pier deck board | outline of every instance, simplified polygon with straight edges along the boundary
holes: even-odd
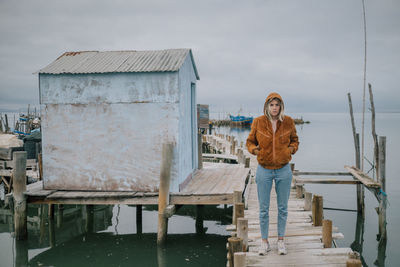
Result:
[[[244,192],[250,171],[250,170],[238,164],[225,164],[220,167],[216,167],[216,164],[206,163],[204,168],[193,173],[193,177],[183,189],[181,192],[170,194],[170,204],[175,205],[204,205],[233,204],[233,195],[234,191]],[[92,204],[96,205],[103,204],[119,204],[142,205],[154,205],[158,204],[158,192],[137,192],[127,191],[123,192],[95,191],[75,191],[49,190],[43,189],[43,181],[38,182],[28,185],[25,194],[28,199],[28,203],[45,204],[43,203],[54,204]]]
[[[322,237],[322,227],[316,227],[312,226],[311,211],[304,211],[304,199],[300,199],[296,198],[296,189],[292,186],[288,206],[288,216],[286,228],[285,241],[288,253],[287,255],[278,255],[277,250],[277,215],[276,194],[273,188],[271,191],[270,210],[269,239],[272,249],[266,256],[259,256],[257,252],[261,244],[261,237],[259,221],[259,207],[257,193],[257,186],[255,182],[255,173],[257,166],[257,162],[256,157],[245,151],[245,156],[250,158],[251,178],[248,185],[249,194],[246,200],[247,206],[244,217],[248,219],[248,242],[249,250],[246,254],[246,266],[346,266],[346,262],[348,258],[348,253],[352,251],[350,248],[323,248]],[[343,239],[343,234],[339,233],[337,227],[333,227],[332,239]],[[235,231],[235,225],[227,226],[227,230]]]

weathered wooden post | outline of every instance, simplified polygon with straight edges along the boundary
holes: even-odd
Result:
[[[324,244],[324,248],[331,248],[332,246],[332,221],[330,220],[323,220],[322,227],[322,243]]]
[[[86,205],[86,216],[85,229],[87,233],[93,233],[94,231],[94,205]]]
[[[306,211],[310,211],[312,206],[312,193],[310,192],[305,192],[304,197],[304,210]]]
[[[167,265],[167,257],[166,248],[159,246],[157,248],[157,267],[166,267]]]
[[[204,205],[196,205],[196,223],[195,221],[196,234],[204,234]]]
[[[237,226],[237,222],[239,218],[243,218],[244,217],[244,213],[245,205],[244,203],[235,203],[235,214],[233,220],[233,224]]]
[[[237,233],[237,237],[242,238],[243,242],[243,249],[242,251],[246,252],[248,248],[248,219],[242,218],[238,218],[237,221],[237,225],[236,229]]]
[[[232,237],[228,238],[228,262],[230,267],[234,267],[235,266],[234,259],[234,254],[237,252],[242,252],[243,245],[243,241],[241,238],[237,237]]]
[[[201,132],[198,132],[198,169],[202,169],[203,167],[202,150],[202,136]]]
[[[245,168],[250,168],[250,159],[251,158],[247,157],[245,159]]]
[[[160,179],[159,191],[158,206],[158,227],[157,244],[160,245],[164,243],[166,239],[167,232],[168,226],[168,218],[164,216],[165,209],[169,203],[169,189],[170,185],[171,171],[173,155],[173,151],[174,145],[171,143],[163,144],[162,151],[162,157]]]
[[[15,251],[15,266],[18,267],[25,267],[29,266],[28,247],[28,241],[26,240],[19,240],[15,242],[15,246],[16,250]]]
[[[246,265],[246,253],[242,252],[236,252],[234,255],[234,266],[237,267],[245,267]]]
[[[353,252],[349,253],[349,258],[346,262],[346,267],[362,267],[362,263],[360,259],[360,254],[357,252]]]
[[[136,205],[136,228],[137,228],[136,230],[137,234],[142,234],[142,205]]]
[[[42,165],[43,167],[42,158],[42,153],[40,153],[38,154],[38,158],[39,174],[39,180],[42,180],[43,178],[43,169]]]
[[[295,168],[295,163],[290,163],[291,171],[294,172]]]
[[[303,198],[303,193],[304,189],[303,184],[296,184],[296,198]]]
[[[316,226],[322,226],[323,212],[323,197],[319,195],[314,195],[312,205],[312,209],[313,225]]]
[[[23,194],[26,190],[26,168],[27,152],[23,151],[13,152],[13,177],[14,183],[13,187],[14,209],[14,217],[15,235],[17,240],[23,240],[27,238],[27,209],[26,196]]]
[[[236,225],[236,220],[235,222],[236,215],[237,211],[236,213],[236,204],[244,202],[243,201],[242,196],[242,192],[240,191],[234,191],[233,198],[233,209],[232,220],[232,224]]]
[[[57,217],[57,228],[60,228],[62,224],[63,216],[63,214],[64,208],[62,204],[58,204],[60,205],[56,205],[58,206]]]
[[[386,239],[387,237],[386,226],[386,206],[387,202],[386,185],[386,137],[384,136],[380,136],[379,139],[379,181],[381,185],[381,190],[379,196],[379,235],[381,239]]]

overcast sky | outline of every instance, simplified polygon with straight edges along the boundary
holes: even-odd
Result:
[[[103,50],[154,50],[172,48],[192,48],[200,78],[198,85],[198,103],[210,104],[211,111],[234,110],[241,108],[252,112],[261,111],[266,95],[272,91],[277,91],[283,96],[288,112],[348,112],[347,93],[351,91],[356,112],[362,109],[364,45],[362,0],[296,0],[292,1],[278,0],[212,0],[192,1],[188,0],[98,1],[91,0],[47,1],[42,0],[26,1],[0,0],[0,109],[15,109],[38,103],[38,77],[32,73],[46,66],[66,51]],[[372,83],[377,112],[400,112],[400,92],[399,88],[400,66],[400,1],[378,1],[366,0],[367,28],[367,81]]]

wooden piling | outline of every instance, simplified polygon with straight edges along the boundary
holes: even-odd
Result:
[[[241,238],[237,237],[232,237],[228,238],[228,262],[230,267],[234,267],[234,254],[237,252],[242,252],[243,242],[243,241]]]
[[[235,212],[233,220],[233,224],[237,226],[237,222],[239,218],[243,218],[244,216],[244,210],[245,206],[244,203],[236,203],[235,206]]]
[[[158,227],[157,244],[160,245],[166,242],[166,238],[168,226],[168,219],[164,215],[164,211],[169,203],[169,193],[170,181],[171,175],[170,175],[172,164],[173,154],[173,150],[174,146],[171,142],[163,145],[162,150],[162,158],[160,178],[159,192],[158,205]]]
[[[365,207],[364,198],[365,192],[364,187],[362,184],[358,184],[357,186],[356,184],[357,198],[357,210],[360,215],[362,215],[363,218],[365,218]],[[359,170],[360,168],[360,138],[358,133],[357,133],[355,138],[356,144],[356,166]]]
[[[381,185],[381,190],[379,196],[379,235],[381,239],[387,239],[386,224],[387,224],[386,219],[386,206],[387,202],[386,187],[386,137],[384,136],[380,136],[379,139],[379,181]]]
[[[244,202],[243,201],[242,196],[242,192],[240,191],[234,191],[233,198],[233,207],[232,220],[232,224],[236,225],[236,221],[235,220],[237,211],[236,213],[236,206],[235,204]]]
[[[58,208],[57,213],[57,221],[56,219],[57,224],[57,228],[61,228],[63,219],[63,214],[64,208],[62,204],[57,205]]]
[[[93,233],[94,231],[94,205],[86,205],[86,216],[85,229],[87,233]]]
[[[204,234],[204,205],[196,205],[196,223],[195,221],[196,234]]]
[[[323,220],[322,227],[322,243],[324,244],[324,248],[331,248],[332,246],[332,221],[330,220]]]
[[[13,187],[14,209],[14,217],[15,235],[17,240],[23,240],[27,238],[27,209],[26,196],[23,194],[26,190],[26,168],[27,152],[23,151],[13,152]]]
[[[246,253],[242,252],[236,252],[234,255],[234,266],[237,267],[245,267],[246,265]]]
[[[203,167],[202,150],[202,135],[200,131],[198,134],[198,169],[202,169]]]
[[[360,140],[359,135],[356,131],[353,112],[352,102],[350,93],[348,93],[349,110],[350,112],[351,122],[354,141],[355,151],[355,158],[356,166],[359,170],[360,168],[361,163],[360,148]],[[358,213],[362,215],[363,217],[365,216],[364,209],[364,189],[363,185],[356,185],[357,199],[357,207]]]
[[[48,204],[48,216],[49,220],[53,220],[54,218],[54,204]]]
[[[304,210],[306,211],[310,211],[312,206],[312,193],[310,192],[305,192],[304,197]]]
[[[304,189],[303,184],[296,184],[296,198],[302,198],[304,197],[303,194]]]
[[[39,180],[42,180],[43,178],[43,168],[42,157],[42,153],[39,153],[38,155],[38,159],[39,175]]]
[[[313,225],[316,226],[322,226],[323,212],[323,197],[319,195],[314,195],[312,205],[312,209]]]
[[[142,234],[142,205],[136,205],[136,230],[137,234]]]
[[[237,221],[237,237],[242,238],[243,242],[243,252],[246,252],[248,248],[248,219],[242,218],[238,218]]]
[[[29,265],[28,248],[28,241],[26,240],[17,240],[15,243],[15,265],[13,266],[20,267],[31,266]]]
[[[250,157],[246,157],[245,160],[245,168],[250,168]]]

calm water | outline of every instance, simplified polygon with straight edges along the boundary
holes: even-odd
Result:
[[[136,224],[136,211],[134,206],[96,206],[92,209],[80,206],[65,206],[62,213],[56,212],[54,222],[47,219],[47,207],[30,205],[28,222],[29,238],[28,242],[16,242],[11,233],[13,229],[11,216],[7,210],[0,210],[0,266],[23,266],[28,262],[29,266],[189,266],[226,266],[226,252],[225,245],[228,234],[224,227],[231,222],[232,209],[221,206],[206,206],[203,226],[196,227],[196,209],[190,206],[184,207],[169,220],[167,248],[156,249],[157,213],[154,207],[146,207],[143,211],[143,223],[141,227]],[[332,220],[334,224],[346,237],[338,242],[339,246],[354,246],[356,231],[358,229],[364,240],[358,245],[357,250],[362,251],[363,260],[366,266],[397,266],[396,262],[400,262],[400,256],[397,249],[400,245],[400,232],[394,228],[400,223],[400,182],[396,175],[400,170],[395,152],[400,151],[400,142],[397,138],[400,128],[400,114],[377,114],[377,134],[387,136],[387,192],[390,204],[387,211],[387,229],[389,237],[385,248],[378,249],[376,238],[378,231],[378,217],[374,209],[379,205],[373,195],[366,190],[366,214],[364,223],[359,221],[358,228],[356,212],[348,212],[324,210],[325,217]],[[312,122],[297,128],[300,139],[300,149],[293,159],[296,164],[296,169],[303,171],[344,171],[343,165],[354,165],[354,149],[349,114],[308,114],[290,114]],[[356,209],[356,193],[354,185],[308,185],[306,190],[323,195],[325,207],[335,208]],[[234,134],[239,140],[245,141],[250,130],[219,128],[217,132]],[[371,161],[372,147],[369,119],[366,124],[366,157]],[[360,133],[361,118],[360,114],[356,114],[357,129]]]
[[[355,241],[357,227],[357,213],[340,211],[324,210],[324,218],[332,220],[334,225],[344,234],[345,238],[337,242],[340,247],[351,247],[362,252],[362,258],[365,266],[398,266],[400,261],[398,250],[400,246],[400,232],[396,228],[400,223],[400,180],[397,176],[400,171],[400,165],[397,158],[400,147],[399,135],[400,131],[400,113],[384,113],[376,115],[376,131],[378,135],[387,137],[386,152],[386,186],[389,204],[387,210],[387,227],[388,237],[386,248],[375,239],[378,232],[378,218],[375,208],[379,205],[376,199],[369,190],[365,190],[365,219],[364,224],[359,220],[359,229],[363,239],[360,246]],[[301,147],[292,160],[296,165],[296,169],[303,171],[345,171],[344,165],[355,165],[354,154],[354,146],[349,114],[345,113],[328,113],[324,114],[318,113],[306,113],[302,114],[289,114],[296,118],[302,117],[312,123],[297,127]],[[354,185],[306,185],[307,191],[323,195],[324,199],[324,207],[350,209],[356,210],[356,190]],[[370,116],[368,113],[365,124],[365,157],[372,162],[373,144],[370,124]],[[237,135],[240,142],[246,140],[249,130],[221,128],[216,131]],[[357,132],[361,133],[361,114],[355,114]],[[365,162],[365,171],[370,169],[369,163]],[[368,175],[373,176],[372,170]]]

